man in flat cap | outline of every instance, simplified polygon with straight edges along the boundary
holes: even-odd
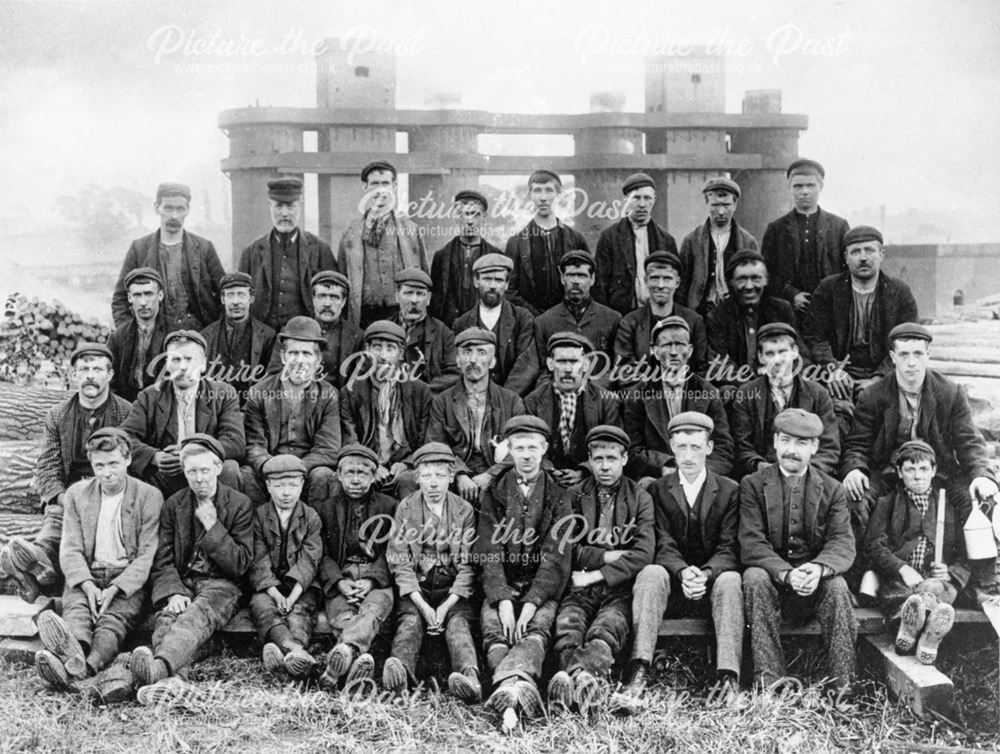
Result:
[[[648,488],[654,511],[656,547],[652,563],[643,568],[636,578],[632,602],[634,636],[631,660],[621,709],[630,711],[645,689],[663,615],[673,617],[712,616],[715,633],[717,679],[728,691],[737,689],[743,650],[744,617],[737,537],[739,510],[738,484],[707,469],[706,460],[712,451],[713,419],[700,412],[683,412],[671,418],[667,427],[672,453],[677,463],[677,473],[661,478]]]
[[[616,311],[592,299],[592,290],[595,280],[595,263],[591,253],[584,251],[570,251],[559,260],[560,280],[563,292],[562,300],[535,318],[534,324],[536,345],[539,350],[539,362],[545,361],[545,346],[552,335],[557,332],[572,331],[580,333],[587,337],[594,349],[603,353],[613,362],[615,337],[621,315]]]
[[[401,500],[396,510],[386,556],[399,596],[396,618],[397,622],[390,655],[383,668],[383,685],[388,691],[401,692],[417,680],[417,662],[425,636],[444,634],[450,655],[452,671],[448,678],[449,691],[461,700],[472,703],[482,700],[477,654],[471,633],[472,609],[470,602],[475,588],[475,573],[470,550],[475,536],[475,512],[470,503],[448,490],[454,479],[455,456],[446,444],[429,442],[414,455],[419,489]]]
[[[223,315],[201,332],[208,345],[208,374],[234,387],[240,399],[241,408],[245,403],[247,391],[250,386],[264,377],[271,359],[275,338],[275,331],[250,313],[254,300],[253,279],[248,273],[234,272],[224,276],[220,284]]]
[[[428,426],[432,399],[430,388],[420,380],[402,378],[405,338],[402,327],[392,321],[376,321],[365,330],[365,354],[356,364],[342,389],[340,398],[342,437],[344,444],[359,443],[373,450],[377,457],[375,483],[378,489],[395,491],[400,482],[412,489],[414,478],[407,459],[425,443],[425,434]]]
[[[215,632],[227,624],[235,613],[247,582],[247,575],[254,561],[253,505],[246,496],[221,482],[220,477],[226,452],[222,444],[210,434],[192,433],[181,441],[180,460],[188,485],[167,499],[161,511],[158,546],[150,578],[152,606],[158,611],[151,646],[140,646],[132,652],[130,667],[135,679],[139,703],[151,705],[168,700],[181,686],[159,683],[170,677],[183,675]]]
[[[340,238],[337,258],[339,269],[349,280],[349,304],[346,317],[363,329],[376,320],[392,319],[399,311],[395,296],[395,276],[406,268],[418,268],[426,273],[429,269],[424,242],[419,229],[412,220],[395,212],[397,197],[397,171],[389,162],[377,161],[365,166],[361,172],[363,215],[352,220]]]
[[[41,590],[51,591],[59,588],[59,551],[67,489],[75,483],[93,476],[93,469],[87,453],[87,441],[96,430],[119,425],[129,413],[131,404],[111,392],[109,386],[114,376],[110,351],[103,344],[81,343],[71,354],[70,363],[77,392],[71,397],[49,409],[44,417],[42,440],[36,468],[35,482],[42,506],[42,526],[32,540],[14,535],[0,551],[0,573],[16,579],[21,597],[28,602],[34,602]]]
[[[184,488],[186,483],[180,457],[180,442],[196,433],[208,433],[217,439],[224,451],[223,482],[233,487],[238,487],[239,464],[245,453],[244,419],[235,390],[224,382],[205,378],[207,344],[199,332],[181,330],[170,333],[165,340],[165,373],[162,379],[140,392],[121,428],[133,437],[132,473],[159,488],[167,498]]]
[[[552,374],[551,379],[545,380],[525,398],[526,412],[544,420],[551,430],[547,457],[554,467],[553,474],[562,486],[567,487],[582,481],[588,456],[585,438],[589,429],[598,425],[622,425],[619,399],[612,392],[600,388],[588,378],[589,356],[594,348],[585,336],[572,332],[555,333],[548,339],[546,365]]]
[[[547,685],[549,708],[562,707],[568,710],[576,706],[585,716],[599,705],[600,685],[608,682],[615,659],[628,643],[631,625],[631,607],[634,581],[643,568],[651,563],[655,546],[655,527],[652,501],[648,493],[622,474],[628,459],[627,448],[631,440],[620,427],[598,424],[587,433],[586,442],[593,476],[566,491],[571,517],[557,527],[560,543],[572,543],[570,589],[561,599],[556,618],[554,648],[560,668]]]
[[[323,271],[314,276],[312,283],[313,308],[326,342],[326,348],[322,350],[322,362],[324,378],[338,389],[342,387],[346,379],[345,369],[349,373],[352,355],[361,352],[364,347],[363,333],[356,323],[346,317],[344,311],[350,293],[350,284],[346,276],[337,271]],[[272,368],[280,368],[280,354],[276,351],[272,357]]]
[[[319,582],[324,594],[326,616],[336,641],[326,660],[326,666],[321,682],[334,687],[343,676],[348,692],[353,681],[373,677],[375,659],[369,652],[394,606],[393,583],[386,560],[386,549],[397,500],[374,489],[374,483],[379,461],[375,451],[364,445],[353,443],[342,446],[338,459],[337,478],[329,497],[315,506],[321,520],[324,552],[319,571]]]
[[[295,317],[289,321],[278,335],[280,353],[283,367],[279,373],[267,376],[250,388],[245,410],[246,463],[241,470],[241,490],[256,504],[266,503],[268,496],[264,468],[273,456],[290,455],[300,460],[305,471],[300,495],[312,506],[329,496],[334,477],[333,469],[341,442],[339,395],[337,389],[321,377],[321,351],[327,344],[317,321],[307,317]]]
[[[393,321],[403,328],[405,336],[404,360],[413,378],[425,381],[435,395],[458,382],[459,373],[456,363],[454,333],[442,322],[429,314],[432,283],[428,273],[416,268],[404,269],[396,275],[396,300],[400,309]]]
[[[577,250],[590,250],[582,234],[558,219],[554,213],[554,205],[562,190],[561,178],[552,171],[541,169],[533,172],[528,178],[528,198],[534,209],[534,215],[527,225],[508,239],[504,253],[513,260],[509,297],[512,302],[527,309],[535,316],[558,304],[562,297],[559,261],[566,252]]]
[[[160,375],[164,339],[168,331],[166,316],[163,306],[163,281],[160,273],[150,267],[140,267],[132,270],[126,275],[125,286],[131,317],[113,330],[108,339],[108,347],[111,353],[113,376],[110,390],[127,401],[134,401],[140,391],[156,382]]]
[[[121,645],[140,616],[147,597],[145,587],[157,548],[162,495],[157,489],[127,475],[131,457],[129,437],[119,429],[109,427],[96,430],[86,442],[86,451],[95,477],[72,484],[66,493],[64,525],[59,558],[65,578],[61,616],[49,609],[38,615],[37,626],[44,648],[35,655],[38,674],[57,690],[91,692],[100,702],[124,701],[132,696],[132,684],[121,680],[121,673],[101,673],[117,658]]]
[[[616,333],[614,350],[621,376],[617,381],[620,386],[628,386],[641,381],[651,365],[647,357],[651,352],[651,333],[656,324],[671,316],[679,316],[688,323],[692,348],[690,359],[691,370],[703,375],[707,364],[707,338],[704,320],[693,310],[675,301],[674,294],[680,282],[681,264],[677,255],[670,252],[661,251],[650,254],[644,262],[644,282],[649,295],[648,300],[638,308],[626,314],[619,323]]]
[[[632,441],[629,453],[628,474],[645,488],[654,480],[677,473],[677,463],[670,446],[670,434],[667,428],[671,419],[681,413],[693,411],[709,415],[715,424],[711,434],[712,446],[709,450],[708,467],[717,475],[728,475],[732,469],[733,445],[725,409],[717,388],[691,370],[690,361],[693,350],[687,320],[675,315],[661,321],[653,328],[649,352],[653,366],[648,379],[624,391],[623,409],[625,429]]]
[[[501,716],[509,709],[533,718],[542,712],[538,688],[558,605],[569,578],[573,544],[559,541],[558,527],[569,514],[566,495],[556,480],[542,466],[551,430],[540,418],[524,414],[510,418],[502,429],[513,465],[500,474],[484,491],[479,509],[478,533],[473,551],[481,567],[484,598],[481,614],[483,645],[494,689],[485,706]]]
[[[757,357],[762,374],[741,385],[737,390],[730,408],[731,430],[736,445],[735,460],[735,479],[776,463],[773,441],[773,420],[787,407],[799,408],[819,416],[823,424],[818,450],[810,460],[813,465],[828,474],[837,474],[840,457],[841,443],[832,400],[824,385],[804,376],[795,328],[784,322],[768,323],[759,329],[757,337]]]
[[[850,515],[843,487],[837,481],[809,463],[818,448],[823,423],[818,416],[798,408],[787,408],[774,419],[774,444],[778,463],[744,477],[740,485],[740,513],[739,538],[747,621],[750,628],[755,680],[765,688],[788,674],[780,641],[782,617],[800,620],[818,619],[827,660],[827,675],[838,689],[851,685],[855,674],[855,646],[857,624],[848,587],[843,576],[855,560],[855,540],[850,527]]]
[[[646,173],[637,173],[628,177],[622,185],[622,191],[625,198],[622,219],[601,231],[595,253],[596,271],[594,298],[624,316],[649,301],[649,292],[642,272],[647,256],[658,251],[665,251],[676,255],[678,251],[675,240],[667,231],[652,220],[652,210],[657,198],[654,180]]]
[[[338,269],[330,245],[324,240],[300,227],[303,203],[302,194],[302,180],[293,176],[269,181],[267,185],[272,228],[268,233],[252,242],[241,251],[239,271],[251,275],[255,297],[251,309],[252,315],[276,331],[280,330],[290,318],[297,316],[313,316],[310,282],[319,271]]]
[[[323,554],[320,517],[315,510],[301,501],[307,470],[303,461],[294,455],[280,454],[269,458],[261,467],[270,500],[257,506],[254,515],[254,558],[249,574],[251,590],[250,609],[263,646],[262,657],[265,668],[270,672],[295,678],[307,678],[317,663],[308,650],[313,633],[320,596],[315,580]]]
[[[156,232],[133,241],[126,255],[112,298],[112,314],[116,328],[129,322],[130,315],[126,279],[132,270],[142,267],[153,268],[161,276],[164,295],[163,305],[168,330],[187,329],[201,330],[219,316],[219,282],[225,273],[214,246],[210,241],[182,229],[190,207],[191,192],[188,186],[178,183],[163,183],[158,186],[154,208],[160,220],[160,227]]]
[[[726,177],[712,177],[706,182],[702,190],[708,214],[706,221],[694,229],[683,239],[680,252],[681,270],[677,297],[679,302],[705,316],[730,293],[725,267],[735,253],[742,250],[758,251],[758,244],[753,235],[739,225],[734,217],[741,194],[740,185]]]
[[[812,293],[824,278],[841,272],[844,268],[843,260],[844,236],[849,227],[846,220],[821,209],[818,204],[826,173],[818,162],[807,159],[799,159],[791,163],[786,172],[793,208],[789,213],[771,222],[763,235],[761,252],[771,273],[770,292],[792,304],[800,318],[804,315],[809,305]]]
[[[459,231],[457,236],[433,255],[430,275],[433,282],[430,309],[431,315],[445,323],[450,329],[458,316],[470,310],[477,302],[477,290],[474,278],[474,263],[485,254],[500,254],[500,250],[485,240],[483,234],[488,204],[487,200],[479,191],[465,190],[459,192],[454,198],[454,210],[457,215]]]
[[[473,326],[491,332],[496,336],[496,363],[491,370],[491,378],[494,383],[524,396],[533,389],[539,370],[538,354],[534,340],[534,327],[532,314],[523,307],[511,303],[506,297],[513,262],[507,255],[490,253],[479,257],[473,264],[473,279],[476,290],[477,302],[454,321],[453,330],[458,333]]]

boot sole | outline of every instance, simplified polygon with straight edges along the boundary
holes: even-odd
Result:
[[[917,643],[919,635],[926,621],[926,608],[921,598],[917,595],[911,595],[903,604],[900,615],[900,624],[895,641],[895,646],[897,653],[904,654],[913,650]]]
[[[405,667],[399,659],[391,657],[385,663],[383,670],[383,685],[386,690],[398,693],[404,691],[408,684],[408,674]]]
[[[39,614],[36,623],[39,636],[45,648],[58,657],[65,666],[67,673],[77,678],[82,678],[86,676],[86,662],[82,646],[76,638],[71,634],[65,621],[51,610],[47,610]]]
[[[64,666],[55,653],[47,649],[38,651],[35,656],[35,666],[40,677],[47,683],[54,688],[61,691],[68,691],[72,690],[68,674]]]
[[[262,660],[265,670],[275,674],[280,674],[285,671],[284,654],[276,644],[272,643],[268,643],[264,645],[262,652]]]
[[[482,698],[482,694],[480,684],[467,676],[457,672],[452,672],[448,679],[448,686],[451,693],[460,699],[468,703],[478,703]]]
[[[373,679],[374,673],[374,659],[370,653],[364,653],[359,656],[351,666],[346,678],[345,685],[349,685],[357,681]]]
[[[946,634],[950,631],[954,624],[954,609],[949,605],[938,605],[931,612],[927,619],[924,631],[917,646],[917,658],[922,664],[932,665],[936,660],[940,643]]]

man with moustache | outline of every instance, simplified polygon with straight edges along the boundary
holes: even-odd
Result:
[[[482,236],[488,207],[487,199],[478,191],[467,190],[457,193],[454,200],[459,222],[459,235],[433,254],[431,269],[432,284],[430,314],[445,323],[449,328],[453,327],[455,319],[472,308],[477,303],[477,291],[474,279],[474,263],[485,254],[500,254],[500,250],[487,242]]]
[[[94,432],[106,427],[115,427],[125,419],[131,407],[129,402],[113,394],[109,387],[114,375],[111,352],[104,344],[81,343],[70,356],[72,376],[77,385],[76,394],[48,410],[43,421],[43,434],[36,469],[36,484],[41,502],[43,516],[40,530],[32,540],[14,535],[0,551],[0,576],[14,578],[18,585],[18,593],[26,602],[34,602],[44,586],[48,590],[57,587],[60,542],[63,529],[63,517],[67,489],[76,482],[92,477],[93,473],[87,452],[87,442]]]
[[[224,382],[205,378],[207,344],[199,332],[181,330],[169,333],[164,344],[166,351],[166,377],[140,392],[121,428],[133,437],[131,472],[160,489],[166,498],[185,487],[186,482],[180,458],[180,442],[197,433],[206,433],[213,436],[223,449],[220,472],[224,483],[232,487],[238,487],[239,463],[245,453],[244,419],[235,390]]]
[[[362,215],[351,222],[341,236],[337,257],[339,269],[349,280],[349,305],[346,318],[363,329],[375,321],[392,319],[400,312],[396,297],[395,276],[404,269],[415,268],[428,272],[427,256],[419,228],[409,219],[394,212],[397,200],[397,171],[393,165],[384,161],[374,161],[365,166],[360,173],[363,195]]]
[[[496,360],[496,336],[491,332],[475,328],[470,328],[459,333],[456,339],[457,361],[462,376],[459,383],[433,398],[426,440],[447,444],[456,452],[456,492],[475,506],[481,493],[500,470],[495,463],[495,453],[501,430],[512,416],[525,413],[524,404],[520,395],[492,383],[489,373]]]
[[[730,293],[727,283],[726,266],[734,254],[741,250],[758,251],[757,240],[736,222],[734,217],[741,193],[740,185],[726,177],[709,178],[702,189],[708,213],[707,221],[696,228],[683,239],[680,254],[681,266],[681,282],[677,290],[677,297],[679,302],[705,316]]]
[[[140,267],[130,271],[125,280],[128,302],[132,315],[130,319],[116,328],[109,336],[108,347],[111,353],[113,374],[111,391],[128,401],[134,401],[139,392],[153,383],[159,378],[162,367],[159,357],[163,350],[163,343],[168,330],[163,307],[163,279],[156,270],[148,267]]]
[[[509,300],[527,309],[534,317],[560,302],[560,260],[565,253],[576,250],[590,251],[582,234],[560,221],[554,213],[554,204],[562,189],[561,177],[552,171],[541,169],[533,172],[528,179],[529,200],[535,211],[531,221],[508,240],[504,253],[513,260],[513,269],[510,276]]]
[[[755,680],[765,688],[788,674],[780,640],[782,618],[797,620],[818,619],[827,661],[827,676],[836,688],[849,687],[855,676],[855,647],[857,625],[849,589],[843,576],[855,559],[855,544],[847,502],[842,485],[810,463],[818,448],[823,426],[818,416],[798,408],[787,408],[774,419],[774,441],[777,463],[745,477],[741,482],[739,538],[747,621],[750,628]]]
[[[625,198],[624,217],[601,232],[595,253],[596,271],[594,298],[624,316],[649,301],[649,292],[644,278],[638,271],[644,269],[647,257],[653,252],[664,251],[677,256],[677,246],[673,237],[651,219],[651,214],[657,198],[654,180],[644,172],[628,176],[621,187]]]
[[[798,316],[803,317],[809,306],[812,293],[824,278],[841,272],[844,268],[843,258],[844,238],[849,226],[846,220],[821,209],[818,204],[825,178],[825,171],[822,165],[814,160],[798,159],[791,163],[786,172],[794,208],[787,214],[771,222],[767,227],[763,236],[761,253],[771,274],[769,293],[784,299],[793,306]]]
[[[312,283],[313,308],[327,346],[322,349],[322,363],[324,378],[339,390],[346,380],[345,367],[349,375],[351,364],[349,360],[352,355],[361,352],[364,347],[363,332],[354,322],[344,317],[343,312],[349,296],[350,284],[346,276],[336,271],[323,271],[314,276]],[[280,355],[276,351],[271,363],[273,368],[280,368]]]
[[[160,220],[160,228],[154,233],[133,241],[126,255],[112,298],[112,311],[115,327],[121,327],[130,320],[130,311],[126,281],[130,272],[141,267],[154,269],[161,277],[161,288],[164,292],[165,319],[168,330],[187,329],[201,330],[219,316],[219,282],[225,273],[212,242],[182,229],[190,207],[191,193],[189,186],[178,183],[163,183],[158,186],[154,208]]]
[[[493,332],[496,338],[496,363],[490,371],[491,380],[496,384],[523,396],[533,389],[539,370],[534,334],[533,318],[527,309],[513,304],[506,299],[509,277],[513,268],[513,261],[504,254],[491,253],[479,257],[473,264],[473,278],[479,302],[455,320],[453,330],[459,332],[474,327]]]
[[[270,360],[275,338],[274,330],[250,314],[254,300],[253,281],[248,273],[236,272],[225,275],[220,283],[223,316],[203,330],[202,334],[208,345],[209,374],[233,386],[239,396],[241,407],[245,404],[247,391],[250,385],[263,378]]]
[[[431,297],[432,280],[423,270],[412,268],[403,270],[396,275],[396,300],[400,310],[394,321],[404,329],[406,339],[404,353],[405,362],[411,371],[411,375],[426,382],[434,394],[438,394],[455,384],[459,377],[455,356],[454,334],[445,324],[428,313]]]
[[[272,180],[267,183],[269,208],[273,227],[267,234],[251,242],[241,253],[239,271],[251,275],[255,296],[250,313],[275,331],[279,331],[294,316],[313,316],[310,282],[319,271],[338,269],[330,247],[327,242],[300,227],[303,203],[301,179],[289,177]]]

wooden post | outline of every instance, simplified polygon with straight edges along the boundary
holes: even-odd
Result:
[[[946,500],[945,489],[940,489],[939,494],[937,513],[935,539],[935,563],[940,564],[944,563],[943,556],[944,543],[945,513]]]

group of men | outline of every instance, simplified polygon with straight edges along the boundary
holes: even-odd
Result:
[[[451,662],[449,689],[468,702],[484,699],[481,667],[489,673],[487,708],[506,715],[537,715],[546,660],[556,660],[545,693],[549,706],[593,710],[619,656],[632,644],[618,701],[630,709],[643,695],[663,615],[711,615],[715,627],[719,681],[733,689],[739,684],[748,629],[754,679],[767,686],[787,674],[779,635],[782,616],[818,618],[833,684],[843,688],[854,680],[855,590],[867,569],[879,577],[874,599],[900,620],[896,648],[932,663],[959,602],[995,597],[994,561],[968,560],[960,530],[975,500],[992,500],[998,488],[962,387],[926,367],[932,335],[920,324],[908,286],[882,272],[882,236],[818,209],[825,170],[813,160],[796,160],[786,172],[795,209],[768,225],[761,245],[734,220],[741,188],[725,176],[709,179],[703,190],[708,217],[680,245],[652,220],[656,184],[640,172],[624,182],[625,217],[601,233],[596,252],[552,212],[562,179],[543,169],[528,178],[534,218],[499,251],[483,238],[489,202],[475,189],[455,196],[459,234],[428,260],[414,223],[395,213],[396,169],[384,161],[362,170],[363,211],[347,228],[337,250],[301,227],[302,182],[290,177],[268,182],[272,230],[242,251],[238,272],[225,274],[211,243],[182,229],[192,195],[183,184],[161,184],[155,201],[161,229],[131,245],[112,301],[116,327],[107,344],[82,343],[71,356],[79,390],[47,414],[38,474],[44,525],[34,540],[15,538],[0,552],[0,572],[16,579],[25,600],[62,588],[62,613],[40,612],[38,671],[52,686],[110,702],[133,696],[149,704],[184,693],[186,670],[247,598],[269,671],[337,687],[375,678],[397,693],[418,682],[424,637],[444,635]],[[156,614],[152,643],[121,653],[148,600]],[[309,652],[320,612],[336,640],[324,661]],[[939,553],[933,536],[940,490],[946,490],[946,537]]]

